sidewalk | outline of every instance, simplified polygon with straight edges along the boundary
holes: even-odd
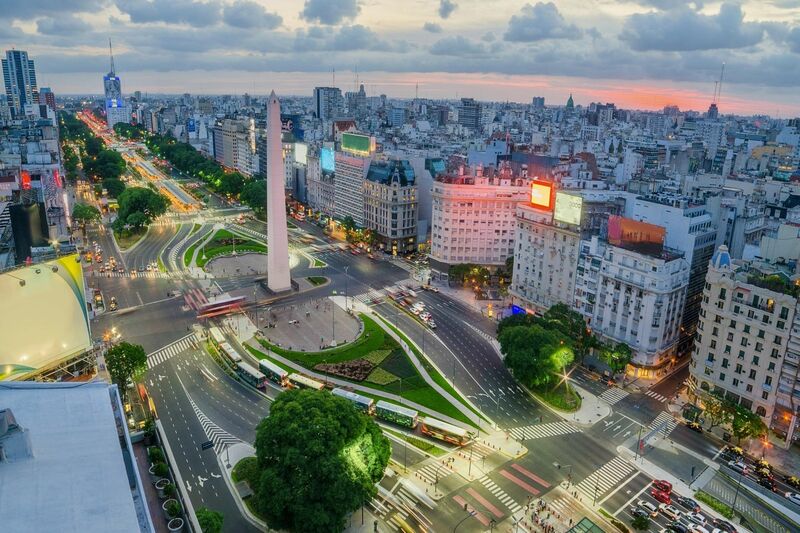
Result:
[[[502,310],[505,308],[503,300],[477,300],[474,293],[468,289],[462,288],[455,288],[451,287],[447,284],[436,283],[435,286],[439,289],[441,293],[457,300],[481,313],[482,315],[486,316],[486,308],[490,303],[493,307],[496,319],[502,314]]]
[[[537,402],[566,421],[572,422],[577,425],[587,426],[591,426],[607,416],[611,414],[611,407],[597,396],[572,382],[572,386],[580,396],[582,400],[580,408],[576,411],[572,413],[558,410],[547,403],[537,398]]]
[[[132,444],[134,453],[136,466],[139,472],[145,494],[150,516],[152,522],[156,533],[168,533],[168,529],[161,508],[163,500],[159,499],[157,492],[153,484],[150,480],[150,476],[148,472],[148,468],[149,461],[146,447],[142,441]]]

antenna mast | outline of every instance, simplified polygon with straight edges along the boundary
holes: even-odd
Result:
[[[112,47],[111,39],[109,37],[109,44],[110,64],[110,70],[111,74],[115,74],[115,70],[113,54]]]
[[[336,86],[335,77],[335,68],[333,68],[332,71],[332,87],[334,87]]]
[[[721,73],[719,82],[718,87],[717,100],[719,100],[721,96],[721,92],[724,78],[725,66],[725,62],[723,62],[722,65],[721,69]]]

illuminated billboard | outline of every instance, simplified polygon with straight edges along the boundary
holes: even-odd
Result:
[[[350,133],[343,133],[342,136],[341,147],[343,151],[358,155],[366,156],[375,150],[374,139],[366,135]]]
[[[608,218],[608,240],[610,244],[642,253],[654,255],[660,255],[663,251],[666,232],[664,227],[614,215]]]
[[[303,165],[307,165],[307,154],[308,152],[307,145],[303,143],[295,143],[294,148],[294,155],[295,161]]]
[[[553,186],[551,182],[536,181],[532,181],[531,186],[531,202],[535,208],[536,207],[548,210],[552,210],[552,196]]]
[[[85,352],[92,346],[80,258],[77,254],[69,254],[56,259],[0,274],[0,313],[4,318],[0,323],[0,380],[17,378]]]
[[[582,197],[562,192],[556,192],[555,203],[554,219],[558,221],[573,225],[580,225],[582,210]]]
[[[332,173],[335,172],[335,160],[334,151],[330,148],[322,148],[320,152],[320,164],[322,172],[328,172]]]

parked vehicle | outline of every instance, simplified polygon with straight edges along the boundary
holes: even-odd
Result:
[[[713,519],[713,523],[716,528],[727,533],[738,533],[735,527],[731,523],[721,519]]]
[[[653,480],[653,486],[658,490],[670,494],[672,491],[672,484],[665,480]]]
[[[666,505],[661,511],[662,514],[671,520],[678,520],[683,513],[672,505]]]
[[[691,512],[684,515],[690,521],[701,526],[705,526],[707,522],[705,516],[698,512]]]
[[[109,310],[112,311],[116,310],[118,308],[118,304],[116,298],[112,296],[110,299],[109,304]]]
[[[799,505],[800,505],[800,494],[792,492],[785,492],[785,497],[791,501]]]
[[[670,494],[667,492],[655,489],[652,489],[650,495],[655,499],[665,505],[671,504]]]
[[[639,500],[637,503],[637,508],[641,509],[649,513],[650,517],[655,518],[658,514],[660,508],[650,502],[643,500]]]
[[[748,473],[748,467],[744,462],[732,460],[728,462],[728,466],[735,471],[745,475]]]
[[[697,422],[691,421],[693,422],[688,422],[686,423],[686,427],[691,430],[700,433],[704,432],[703,431],[702,426]]]
[[[691,498],[678,495],[675,495],[673,499],[679,505],[684,508],[688,509],[693,512],[699,512],[700,508],[699,504]]]

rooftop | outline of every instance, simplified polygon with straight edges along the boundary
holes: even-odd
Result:
[[[6,445],[8,461],[0,464],[0,513],[4,531],[48,532],[52,531],[81,533],[104,532],[141,532],[112,405],[111,388],[106,383],[94,382],[76,384],[19,382],[0,384],[0,409],[11,409],[23,435],[27,434],[31,455],[19,449],[20,439],[14,447],[8,438],[0,441]]]

